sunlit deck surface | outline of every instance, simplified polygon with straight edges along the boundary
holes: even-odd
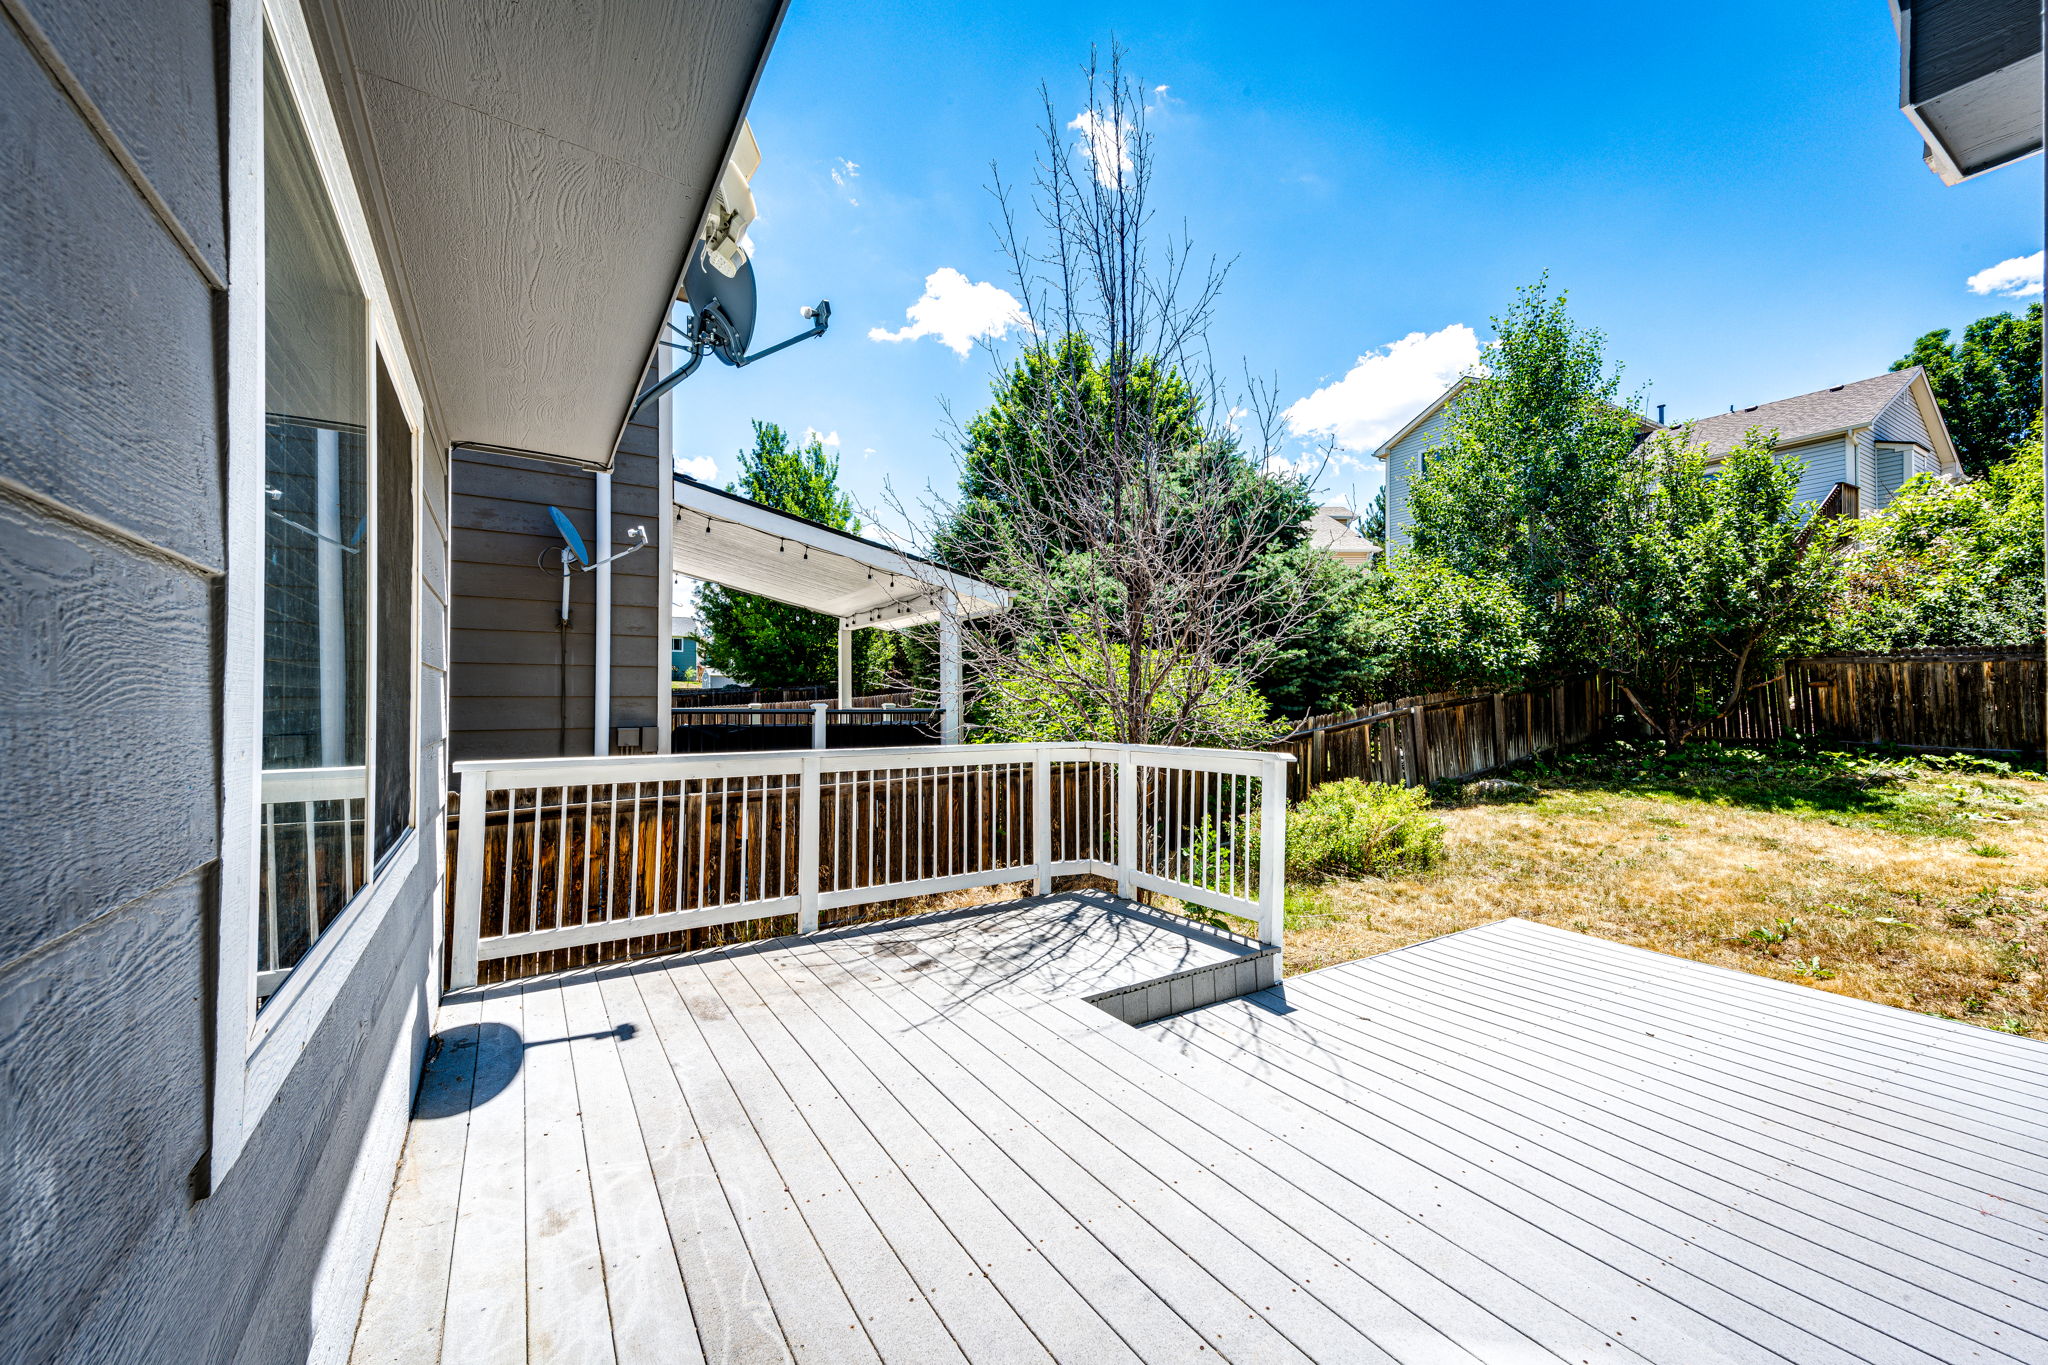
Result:
[[[1255,950],[1099,896],[1059,897],[540,978],[451,996],[390,1211],[355,1347],[358,1361],[1273,1361],[2042,1362],[2048,1354],[2048,1047],[1519,922],[1479,928],[1133,1028],[1086,999],[1193,969],[1240,981]]]

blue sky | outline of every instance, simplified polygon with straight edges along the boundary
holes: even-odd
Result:
[[[1949,188],[1922,166],[1919,140],[1896,108],[1898,50],[1883,0],[1669,6],[1102,4],[835,4],[795,0],[750,113],[765,158],[753,186],[761,217],[752,230],[762,307],[757,348],[802,328],[798,305],[831,298],[831,333],[741,372],[712,363],[678,390],[678,459],[724,483],[756,417],[836,435],[846,483],[863,506],[880,507],[885,477],[905,492],[953,481],[941,402],[965,416],[986,400],[991,373],[979,348],[959,356],[940,335],[885,342],[941,270],[940,311],[954,322],[1001,315],[973,285],[1008,283],[991,228],[990,161],[1021,180],[1035,152],[1041,81],[1064,121],[1079,111],[1088,45],[1119,39],[1154,103],[1158,205],[1206,250],[1237,259],[1210,344],[1222,362],[1274,374],[1301,424],[1329,430],[1353,447],[1323,481],[1333,494],[1369,499],[1379,483],[1368,449],[1432,391],[1514,290],[1547,268],[1580,320],[1605,330],[1626,382],[1678,420],[1881,373],[1920,333],[2028,302],[1969,290],[1971,275],[2041,250],[2042,163],[2037,159]]]

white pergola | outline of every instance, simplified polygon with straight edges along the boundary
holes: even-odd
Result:
[[[672,568],[680,574],[835,617],[839,623],[837,674],[838,706],[851,705],[853,632],[861,628],[895,630],[936,622],[939,629],[942,743],[959,743],[961,711],[960,620],[1004,610],[1010,599],[1007,591],[900,550],[759,504],[678,474],[674,480]]]

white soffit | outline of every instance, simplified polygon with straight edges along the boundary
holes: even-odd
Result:
[[[609,0],[595,6],[486,0],[314,0],[322,8],[360,134],[366,184],[428,397],[450,443],[608,467],[699,228],[787,0]]]
[[[679,476],[674,479],[673,569],[677,573],[839,618],[846,625],[896,630],[939,620],[941,593],[953,592],[961,617],[989,614],[1008,606],[1009,592],[880,543],[832,529]]]

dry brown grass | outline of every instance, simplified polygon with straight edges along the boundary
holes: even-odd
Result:
[[[1445,809],[1448,857],[1441,867],[1419,875],[1337,881],[1299,889],[1287,940],[1289,973],[1315,969],[1511,916],[1882,1003],[2037,1036],[2048,1036],[2048,989],[2041,972],[2048,942],[2048,782],[2022,778],[1969,778],[1927,770],[1889,788],[1943,833],[1918,832],[1889,805],[1883,815],[1744,807],[1689,794],[1580,780],[1543,791],[1536,803]],[[2004,857],[1971,852],[1992,842]],[[1989,804],[1995,814],[1956,816]]]

